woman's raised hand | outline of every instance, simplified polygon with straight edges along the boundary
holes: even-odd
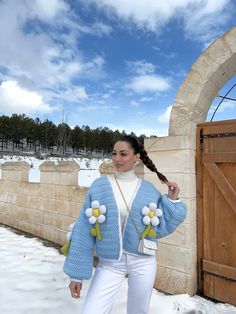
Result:
[[[180,190],[178,186],[175,182],[169,182],[167,183],[168,189],[168,197],[173,200],[179,199],[178,198],[178,197]]]

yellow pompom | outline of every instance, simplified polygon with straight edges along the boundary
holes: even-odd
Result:
[[[100,209],[97,208],[93,209],[93,215],[94,217],[98,217],[100,214],[99,210]]]
[[[67,256],[68,255],[71,242],[72,241],[68,241],[60,250],[63,255]]]
[[[148,233],[148,236],[153,238],[156,237],[156,232],[152,229],[150,229]]]
[[[154,210],[153,212],[152,209],[149,213],[149,217],[152,218],[155,216]]]
[[[90,234],[95,237],[96,237],[97,233],[95,228],[93,228],[90,230]]]

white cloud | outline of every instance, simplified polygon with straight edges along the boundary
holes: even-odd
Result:
[[[136,61],[128,61],[126,62],[130,71],[131,72],[135,73],[139,75],[142,75],[154,73],[155,71],[156,66],[155,65],[151,63],[146,61],[147,60],[138,60]]]
[[[42,20],[48,21],[52,21],[58,14],[65,12],[69,9],[66,3],[62,0],[52,0],[48,1],[42,0],[36,0],[34,1],[27,1],[27,6],[31,6],[32,10],[31,13]]]
[[[139,107],[141,105],[139,103],[133,100],[131,101],[131,105],[135,107]]]
[[[158,123],[164,124],[169,123],[170,113],[171,113],[172,105],[171,105],[169,106],[168,106],[164,112],[160,114],[157,118]]]
[[[17,81],[19,85],[29,91],[40,90],[41,95],[47,95],[48,102],[52,102],[60,97],[66,100],[66,95],[70,101],[73,93],[71,91],[73,85],[76,88],[77,83],[80,78],[85,79],[97,80],[103,76],[103,66],[105,62],[104,58],[98,55],[94,57],[90,58],[82,54],[78,47],[78,40],[81,34],[79,27],[82,23],[70,8],[66,1],[60,0],[38,0],[34,1],[28,0],[22,1],[10,0],[8,1],[0,1],[0,67],[4,70],[0,75],[2,81]],[[110,31],[109,27],[98,22],[91,26],[93,35],[100,34],[109,34]],[[87,96],[80,90],[79,99]],[[33,20],[34,22],[29,27],[27,23]]]
[[[229,16],[233,16],[235,10],[230,10],[230,0],[176,0],[155,1],[153,0],[140,1],[132,0],[99,0],[82,0],[86,2],[94,3],[106,12],[108,17],[112,17],[117,16],[127,23],[133,22],[138,28],[144,29],[143,28],[156,33],[160,33],[171,20],[177,19],[183,23],[185,28],[186,36],[194,40],[198,40],[204,43],[215,38],[219,34],[223,26],[229,18]]]
[[[151,97],[142,97],[140,100],[140,102],[149,102],[153,100],[153,98]]]
[[[109,36],[110,35],[112,31],[112,27],[109,25],[105,24],[101,22],[96,22],[88,26],[86,25],[76,25],[76,27],[80,32],[84,34],[95,35],[100,37],[104,35],[107,36]]]
[[[30,114],[37,113],[50,113],[56,109],[55,107],[52,107],[44,101],[42,96],[36,92],[30,91],[24,88],[20,87],[16,81],[6,81],[1,83],[0,88],[0,111],[5,114],[20,113]]]
[[[228,100],[225,100],[220,104],[219,108],[218,108],[216,113],[225,112],[223,111],[229,110],[236,109],[236,102]],[[213,113],[218,105],[215,104],[210,107],[209,113]]]
[[[162,92],[168,90],[170,87],[170,83],[168,78],[163,77],[159,75],[139,75],[141,76],[134,77],[131,82],[126,85],[127,88],[137,93],[154,92],[152,93]]]

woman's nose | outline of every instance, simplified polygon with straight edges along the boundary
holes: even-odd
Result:
[[[115,161],[119,161],[120,159],[120,155],[117,154],[115,157]]]

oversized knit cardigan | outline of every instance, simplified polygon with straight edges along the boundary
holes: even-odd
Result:
[[[132,254],[140,254],[137,249],[140,237],[136,230],[129,213],[127,216],[123,230],[123,234],[121,234],[120,216],[111,185],[106,175],[95,180],[90,187],[88,191],[82,208],[79,216],[73,229],[69,253],[65,261],[64,267],[64,271],[69,277],[80,280],[86,279],[90,279],[92,275],[94,248],[96,248],[96,255],[101,258],[117,260],[121,257],[123,250]],[[159,217],[160,221],[159,225],[151,228],[157,233],[156,239],[146,237],[154,241],[167,235],[173,232],[184,219],[186,215],[186,206],[183,202],[174,203],[170,201],[167,195],[163,195],[149,182],[145,180],[141,180],[140,186],[132,203],[131,209],[133,218],[141,235],[146,227],[142,221],[143,216],[141,212],[142,208],[152,202],[156,203],[158,207],[163,210],[163,215]],[[91,203],[96,200],[99,201],[100,205],[105,205],[107,210],[105,215],[107,220],[100,225],[102,240],[97,239],[91,235],[90,231],[93,226],[89,222],[88,218],[85,213],[86,209],[91,207]]]

